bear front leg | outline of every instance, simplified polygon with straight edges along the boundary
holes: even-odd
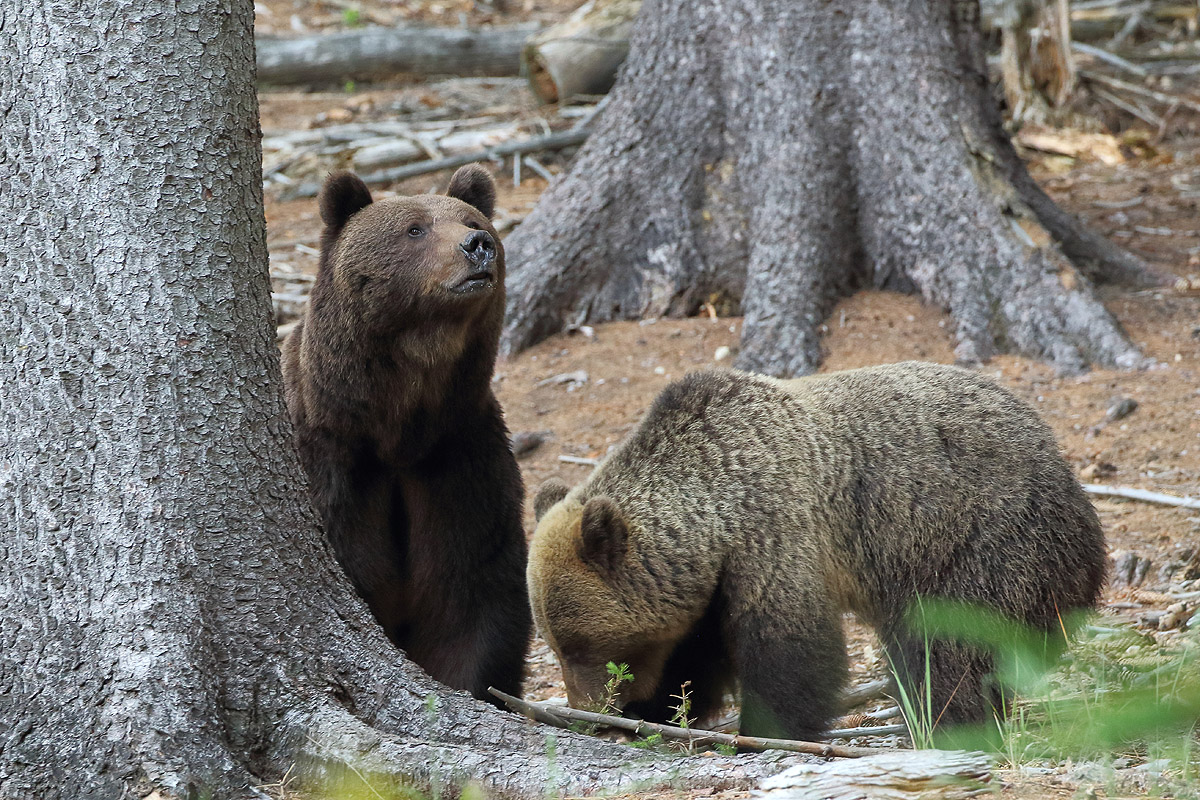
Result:
[[[727,622],[741,688],[741,711],[740,734],[749,736],[811,740],[820,738],[839,711],[840,694],[847,676],[847,657],[839,609],[818,591],[799,592],[766,592],[752,608],[733,612]]]
[[[438,444],[431,456],[407,472],[401,484],[409,523],[408,555],[412,582],[408,655],[439,681],[499,705],[487,691],[489,685],[519,696],[532,624],[525,579],[526,545],[521,518],[523,490],[517,465],[510,451],[506,432],[498,417],[492,423],[461,428],[451,440]]]
[[[328,539],[340,564],[354,587],[395,644],[404,648],[405,643],[398,633],[407,621],[404,587],[405,577],[403,535],[397,536],[392,518],[403,511],[393,508],[392,478],[389,471],[368,448],[348,446],[338,437],[311,430],[302,440],[298,451],[310,483],[310,493]]]
[[[669,722],[681,722],[678,717],[682,702],[680,698],[686,691],[688,699],[687,717],[690,726],[712,721],[721,709],[726,691],[734,687],[734,670],[720,625],[723,610],[719,602],[713,601],[702,617],[675,647],[668,659],[653,697],[648,700],[625,704],[623,711],[627,715],[652,721]]]

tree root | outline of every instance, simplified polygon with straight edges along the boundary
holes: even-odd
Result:
[[[953,18],[955,3],[899,4],[889,0],[865,0],[840,16],[814,6],[759,0],[731,9],[712,0],[659,0],[639,21],[624,72],[572,171],[552,188],[509,242],[510,296],[502,349],[509,355],[568,326],[631,317],[688,314],[715,293],[746,316],[737,366],[782,377],[812,371],[821,361],[819,328],[837,300],[864,286],[913,292],[949,311],[956,321],[957,356],[963,363],[980,363],[1002,350],[1045,359],[1067,373],[1093,364],[1130,369],[1147,363],[1092,289],[1099,280],[1154,287],[1165,280],[1138,258],[1088,231],[1037,187],[1007,140],[981,70],[975,21]],[[770,53],[776,68],[767,70],[747,53]],[[693,34],[685,43],[676,33],[683,27]]]
[[[474,744],[457,746],[387,734],[371,727],[330,701],[320,700],[305,708],[297,708],[285,719],[271,759],[277,764],[296,763],[295,773],[302,784],[326,791],[370,788],[386,797],[388,789],[408,788],[437,795],[460,793],[466,785],[477,784],[488,797],[530,800],[551,795],[582,795],[675,789],[747,789],[802,757],[777,758],[760,755],[680,758],[639,751],[628,746],[532,725],[517,718],[491,715],[485,726],[470,733]]]

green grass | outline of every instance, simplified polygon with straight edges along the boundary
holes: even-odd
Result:
[[[1159,779],[1168,795],[1195,796],[1198,761],[1197,730],[1200,720],[1200,638],[1195,631],[1180,636],[1165,646],[1127,626],[1099,626],[1084,618],[1063,620],[1060,629],[1049,635],[1011,621],[991,610],[927,598],[913,608],[909,618],[927,638],[950,638],[990,650],[996,662],[996,680],[1013,701],[1010,712],[983,725],[948,727],[936,725],[934,710],[901,692],[900,703],[912,731],[915,746],[989,750],[1012,766],[1048,761],[1098,761],[1105,764],[1120,756],[1148,762],[1163,760],[1168,765]]]

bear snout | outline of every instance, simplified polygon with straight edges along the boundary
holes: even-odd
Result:
[[[464,253],[469,263],[477,268],[489,265],[496,259],[496,242],[489,232],[482,230],[473,230],[459,245],[460,250]]]

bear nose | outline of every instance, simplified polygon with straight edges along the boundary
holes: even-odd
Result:
[[[495,257],[497,244],[489,232],[481,230],[473,230],[460,245],[460,249],[466,256],[469,262],[476,266],[481,266],[491,262]]]

